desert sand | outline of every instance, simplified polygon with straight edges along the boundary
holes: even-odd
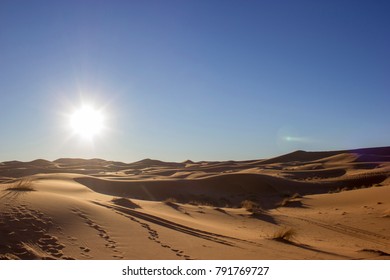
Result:
[[[275,158],[241,161],[209,162],[193,162],[189,160],[180,163],[166,162],[148,159],[129,164],[98,159],[59,159],[54,161],[38,160],[27,162],[12,161],[0,163],[0,259],[166,259],[301,259],[390,259],[390,147],[353,150],[321,152],[298,151]]]

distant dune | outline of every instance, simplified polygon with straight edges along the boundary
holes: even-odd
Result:
[[[125,163],[100,159],[74,159],[64,158],[53,161],[38,159],[30,162],[10,161],[0,163],[0,259],[390,259],[390,146],[352,150],[315,152],[297,151],[274,158],[239,161],[194,162],[189,160],[179,163],[147,159],[132,163]]]

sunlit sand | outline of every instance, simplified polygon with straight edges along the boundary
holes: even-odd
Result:
[[[148,159],[130,164],[96,159],[59,159],[54,161],[38,160],[27,162],[12,161],[0,163],[0,259],[390,259],[390,147],[358,150],[329,152],[310,152],[298,151],[275,158],[243,161],[208,162],[193,162],[189,160],[181,163],[165,162]]]

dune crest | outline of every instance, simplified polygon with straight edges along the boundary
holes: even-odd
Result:
[[[353,150],[316,152],[298,151],[270,159],[260,159],[241,161],[208,161],[196,162],[189,160],[178,163],[147,159],[132,163],[125,163],[100,159],[70,159],[64,158],[53,161],[38,159],[30,162],[10,161],[0,163],[0,259],[283,259],[390,259],[390,147]]]

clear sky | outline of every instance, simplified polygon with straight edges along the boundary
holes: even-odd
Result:
[[[146,158],[154,158],[168,161],[248,159],[265,158],[297,150],[330,150],[390,145],[390,1],[330,1],[281,1],[275,0],[241,1],[217,0],[169,1],[81,1],[38,1],[0,0],[0,161],[13,160],[54,159],[62,157],[100,158],[130,162]],[[90,104],[104,113],[104,130],[89,142],[73,134],[70,128],[70,115],[83,104]]]

